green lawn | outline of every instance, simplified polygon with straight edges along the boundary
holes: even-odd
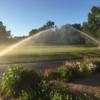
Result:
[[[100,51],[97,47],[93,47],[79,46],[26,46],[28,47],[22,46],[24,47],[19,47],[14,49],[6,54],[5,56],[0,58],[0,63],[11,63],[26,62],[42,61],[47,60],[45,61],[49,60],[68,59],[79,59],[83,57],[84,56],[92,56],[99,57],[100,55]]]
[[[81,52],[94,51],[98,49],[97,47],[91,47],[77,46],[26,46],[28,47],[22,46],[24,47],[20,47],[13,49],[10,53],[9,51],[8,55],[23,55],[38,54],[56,54],[60,53],[73,52]]]

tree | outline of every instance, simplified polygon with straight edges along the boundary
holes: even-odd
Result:
[[[37,29],[33,29],[29,32],[29,36],[31,36],[39,32],[47,29],[54,28],[55,26],[55,22],[51,21],[47,21],[43,26]]]
[[[55,22],[51,21],[48,21],[46,24],[47,29],[52,28],[54,28]]]
[[[7,40],[11,37],[11,31],[6,30],[6,26],[3,25],[3,22],[0,21],[0,43],[5,42],[7,42]],[[6,40],[6,41],[5,41],[5,40]]]
[[[51,21],[47,21],[46,24],[45,24],[41,27],[39,28],[40,32],[42,30],[51,29],[49,28],[54,28],[55,24],[55,22]]]
[[[99,7],[93,6],[91,10],[88,15],[88,21],[84,23],[83,24],[83,31],[91,35],[96,38],[100,39],[100,5]]]
[[[38,32],[40,31],[37,29],[33,29],[29,32],[29,36],[31,36],[37,33]]]
[[[72,24],[73,27],[81,31],[82,29],[82,25],[80,24]]]

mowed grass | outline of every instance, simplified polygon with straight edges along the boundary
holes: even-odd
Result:
[[[52,54],[65,53],[70,52],[68,53],[73,52],[85,52],[98,50],[98,48],[96,47],[92,47],[78,46],[24,46],[22,47],[18,47],[14,49],[13,48],[10,52],[9,51],[7,55],[24,55],[37,54],[41,54],[39,55],[44,54],[49,54],[47,55]]]
[[[61,46],[23,46],[15,48],[10,51],[6,54],[5,55],[5,56],[0,57],[0,63],[25,63],[37,61],[41,61],[56,60],[60,60],[75,59],[80,59],[84,57],[84,56],[99,57],[100,57],[100,49],[99,51],[98,47],[94,47],[82,46],[75,46],[77,45],[69,46],[63,46],[59,45]]]

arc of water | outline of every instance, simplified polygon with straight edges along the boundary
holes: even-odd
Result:
[[[20,41],[20,42],[17,43],[12,45],[9,47],[0,52],[0,57],[5,55],[6,54],[10,51],[17,47],[18,46],[26,42],[31,39],[35,38],[41,34],[43,33],[41,32],[45,32],[49,30],[45,30],[40,32],[39,32],[36,34],[25,39]]]
[[[3,56],[13,49],[22,44],[25,42],[29,41],[28,40],[36,38],[38,36],[44,32],[47,32],[49,30],[44,30],[46,31],[42,31],[34,35],[23,40],[11,46],[4,50],[0,52],[0,56]],[[100,45],[100,42],[94,38],[83,32],[78,30],[78,29],[75,28],[70,25],[71,28],[76,31],[80,33],[84,36],[88,38],[97,44]]]
[[[80,33],[84,36],[96,43],[98,45],[100,45],[100,42],[93,37],[87,34],[86,33],[79,30],[75,28],[70,25],[71,28],[76,31]]]

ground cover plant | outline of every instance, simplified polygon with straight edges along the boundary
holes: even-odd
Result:
[[[0,80],[0,91],[2,95],[2,98],[6,98],[10,99],[13,98],[15,100],[15,99],[22,100],[92,100],[90,99],[96,100],[92,98],[97,98],[99,97],[99,95],[95,96],[92,96],[85,93],[86,94],[76,94],[70,91],[69,90],[68,86],[65,87],[61,85],[59,86],[58,84],[50,83],[45,77],[41,77],[41,75],[32,69],[30,69],[26,68],[21,65],[13,65],[11,66],[5,71]],[[100,99],[96,99],[98,100]]]
[[[58,80],[63,81],[71,81],[79,78],[86,77],[90,77],[95,73],[98,71],[99,71],[99,67],[100,67],[98,64],[99,64],[99,61],[94,63],[94,62],[89,61],[85,60],[83,60],[83,61],[71,63],[70,61],[70,63],[59,67],[54,70],[49,74],[51,75],[48,75],[49,78]]]
[[[26,93],[29,92],[33,94],[35,98],[36,94],[35,96],[36,93],[35,92],[36,89],[37,91],[38,84],[40,81],[41,80],[38,74],[33,70],[27,69],[23,67],[20,65],[13,65],[5,71],[1,77],[1,80],[0,87],[1,85],[0,89],[2,94],[6,94],[6,96],[11,97],[15,97],[15,98],[19,96],[20,96],[21,93],[26,92]],[[34,92],[31,91],[33,91],[34,89]]]

